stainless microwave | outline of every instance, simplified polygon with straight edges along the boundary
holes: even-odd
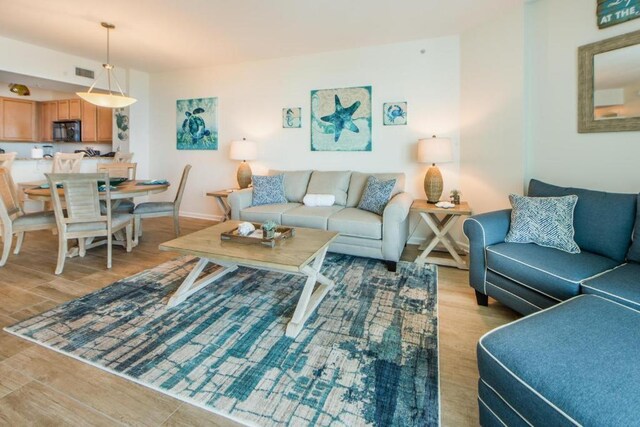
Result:
[[[52,133],[54,141],[67,142],[81,142],[81,124],[80,120],[69,120],[65,121],[53,121],[53,131]]]

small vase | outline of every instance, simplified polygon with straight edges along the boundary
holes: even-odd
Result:
[[[454,196],[452,196],[452,202],[457,205],[461,204],[460,203],[460,196],[458,195]]]
[[[264,238],[267,239],[273,239],[275,236],[275,229],[271,229],[269,230],[263,230]]]

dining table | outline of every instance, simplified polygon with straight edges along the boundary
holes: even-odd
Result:
[[[122,200],[162,193],[168,189],[170,185],[167,181],[155,180],[126,180],[110,188],[110,200],[112,200],[112,211],[116,209]],[[52,196],[51,190],[44,181],[40,186],[24,189],[24,193],[29,199],[47,202],[51,202]],[[126,247],[126,240],[124,233],[118,232],[114,236],[112,244]],[[93,238],[88,238],[86,245],[86,249],[88,249],[106,244],[106,240],[102,240],[94,242]],[[79,252],[77,247],[71,247],[66,255],[71,258],[77,256]],[[63,201],[64,198],[64,188],[57,188],[58,194]],[[101,200],[106,199],[106,192],[102,191],[98,193]]]

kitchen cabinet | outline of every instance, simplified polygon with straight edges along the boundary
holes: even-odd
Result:
[[[81,103],[82,107],[82,141],[86,142],[112,143],[113,110],[109,108],[98,107],[83,100]]]
[[[52,129],[54,121],[58,120],[59,107],[57,101],[40,102],[40,119],[39,123],[40,127],[40,140],[43,142],[50,142],[53,140]]]
[[[57,101],[57,120],[81,120],[81,108],[79,99],[70,99],[68,100],[61,100]]]
[[[82,100],[81,103],[82,116],[81,120],[82,124],[81,133],[83,143],[84,142],[97,142],[97,108],[95,105]]]
[[[97,107],[97,142],[112,142],[113,124],[113,109],[100,107]]]
[[[0,102],[2,105],[0,109],[1,113],[2,124],[0,128],[2,132],[2,139],[8,141],[38,141],[38,123],[37,106],[36,102],[18,99],[8,98],[1,98]]]
[[[81,120],[81,106],[80,99],[72,99],[68,101],[69,103],[69,119],[72,120]]]
[[[59,120],[68,120],[69,118],[69,100],[59,100],[61,101],[57,101],[57,107],[58,111],[57,116]]]

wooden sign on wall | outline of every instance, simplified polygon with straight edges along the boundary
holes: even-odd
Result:
[[[600,29],[605,28],[631,20],[640,17],[640,0],[598,0],[597,9],[598,26]]]

